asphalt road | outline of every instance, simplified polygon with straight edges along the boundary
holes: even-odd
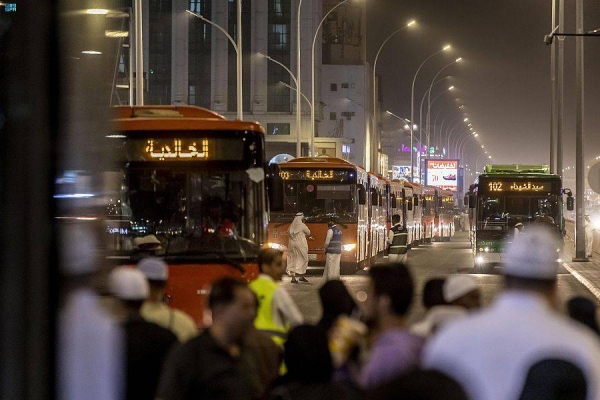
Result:
[[[467,233],[459,232],[449,242],[435,243],[420,246],[409,251],[408,262],[416,286],[415,295],[409,317],[410,322],[417,321],[423,317],[424,310],[421,304],[422,289],[423,285],[428,279],[456,273],[472,274],[478,281],[482,290],[482,299],[484,306],[491,303],[494,297],[502,289],[502,278],[499,266],[482,273],[475,273]],[[310,283],[290,284],[290,277],[284,277],[283,285],[290,292],[309,324],[315,322],[320,318],[321,310],[318,294],[318,289],[322,283],[322,277],[318,275],[319,271],[315,270],[307,277]],[[558,281],[559,294],[563,304],[572,296],[581,295],[594,298],[587,289],[565,270],[561,268]],[[361,297],[361,291],[365,291],[368,279],[367,271],[362,271],[355,275],[341,277],[344,282],[355,297]]]

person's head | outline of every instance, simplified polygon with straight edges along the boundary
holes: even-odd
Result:
[[[149,294],[149,286],[146,277],[141,271],[128,267],[116,267],[110,272],[108,280],[109,291],[124,304],[129,309],[138,310]]]
[[[463,307],[467,309],[475,309],[481,307],[481,291],[475,278],[469,275],[463,274],[456,274],[448,276],[443,285],[443,292],[444,300],[449,304]]]
[[[339,316],[344,315],[350,316],[358,306],[344,284],[341,280],[328,280],[319,290],[319,295],[321,302],[323,311],[323,315],[318,325],[326,331],[328,331]]]
[[[211,288],[208,298],[208,305],[212,313],[213,326],[218,325],[224,329],[232,340],[240,340],[253,327],[253,323],[256,315],[256,297],[245,282],[239,279],[228,277],[224,277],[213,282]]]
[[[146,277],[150,285],[151,292],[163,291],[166,285],[166,281],[168,280],[168,266],[163,260],[153,257],[146,257],[139,261],[136,268],[141,271]]]
[[[386,320],[404,318],[408,311],[411,303],[414,289],[411,275],[407,267],[404,264],[399,263],[371,267],[369,271],[370,280],[367,293],[366,308],[367,317],[379,325]]]
[[[508,244],[506,248],[506,259],[503,269],[504,280],[506,289],[515,290],[533,291],[544,296],[554,304],[555,298],[560,243],[555,231],[547,224],[536,224],[527,229],[527,234],[523,238]]]
[[[570,399],[568,400],[587,399],[588,383],[582,370],[572,362],[560,359],[544,359],[531,366],[526,377],[519,400],[536,400],[540,399],[555,400]]]
[[[427,309],[431,308],[438,305],[445,305],[447,304],[444,298],[443,291],[443,287],[445,280],[444,278],[432,278],[425,283],[423,290],[423,299],[422,297],[423,306]]]
[[[464,390],[458,382],[438,371],[432,370],[413,370],[372,389],[367,392],[366,399],[371,400],[417,399],[424,400],[436,400],[440,399],[449,400],[465,400],[468,398]]]
[[[297,220],[304,221],[305,217],[303,213],[301,212],[299,212],[295,214],[295,218],[293,219]]]
[[[315,383],[325,383],[331,381],[333,373],[332,358],[329,350],[328,341],[325,332],[321,329],[315,326],[309,325],[300,325],[293,329],[288,336],[284,346],[284,359],[290,380],[306,384]]]
[[[334,226],[335,224],[336,226],[336,221],[334,219],[330,219],[328,222],[328,227],[330,228]]]
[[[260,272],[268,275],[276,281],[280,281],[285,273],[285,266],[283,260],[283,254],[280,250],[267,247],[260,250],[259,254],[258,261]]]
[[[392,217],[392,224],[395,224],[393,225],[400,223],[400,221],[401,219],[399,214],[394,214]]]
[[[567,307],[568,315],[575,320],[587,326],[593,330],[598,334],[600,334],[600,330],[598,325],[596,316],[597,312],[597,307],[595,302],[587,297],[580,296],[576,296],[567,301]]]

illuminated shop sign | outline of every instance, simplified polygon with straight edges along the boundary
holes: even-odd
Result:
[[[428,159],[426,162],[426,184],[442,188],[446,190],[457,191],[458,173],[458,167],[459,163],[458,160]]]

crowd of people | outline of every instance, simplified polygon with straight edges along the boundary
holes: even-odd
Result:
[[[600,340],[595,303],[587,298],[573,298],[565,305],[566,313],[562,315],[557,293],[556,235],[541,226],[509,245],[503,271],[504,289],[490,305],[483,307],[478,280],[471,275],[459,274],[431,279],[424,284],[421,300],[426,310],[422,320],[410,325],[408,317],[416,290],[410,269],[405,263],[390,263],[370,267],[365,300],[360,302],[351,295],[343,282],[335,277],[326,279],[318,291],[323,312],[320,320],[314,324],[307,323],[288,292],[279,283],[286,272],[285,254],[275,249],[262,249],[259,259],[260,276],[249,284],[231,277],[221,278],[212,284],[208,300],[212,323],[199,333],[189,316],[165,306],[161,301],[169,271],[165,263],[155,258],[142,259],[136,268],[114,268],[109,277],[110,291],[120,301],[121,333],[105,320],[98,320],[91,335],[97,340],[104,340],[111,354],[98,354],[97,368],[66,362],[70,374],[97,374],[98,379],[111,375],[109,383],[80,387],[70,379],[61,381],[66,398],[115,399],[397,399],[600,399]],[[87,332],[66,330],[67,339],[77,344]],[[72,319],[84,311],[74,309],[66,311]],[[119,356],[126,362],[111,364],[108,358]],[[300,238],[310,235],[298,223]],[[334,228],[329,243],[337,240]],[[105,366],[111,366],[111,371],[103,375]]]

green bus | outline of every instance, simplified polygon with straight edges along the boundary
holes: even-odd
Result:
[[[502,263],[504,245],[514,240],[515,236],[527,232],[527,228],[532,224],[541,223],[551,224],[561,236],[564,231],[563,204],[563,193],[568,195],[568,209],[572,209],[571,190],[562,188],[561,176],[550,173],[549,165],[486,165],[485,170],[469,188],[468,199],[471,228],[471,241],[475,267],[481,269],[491,265]]]

